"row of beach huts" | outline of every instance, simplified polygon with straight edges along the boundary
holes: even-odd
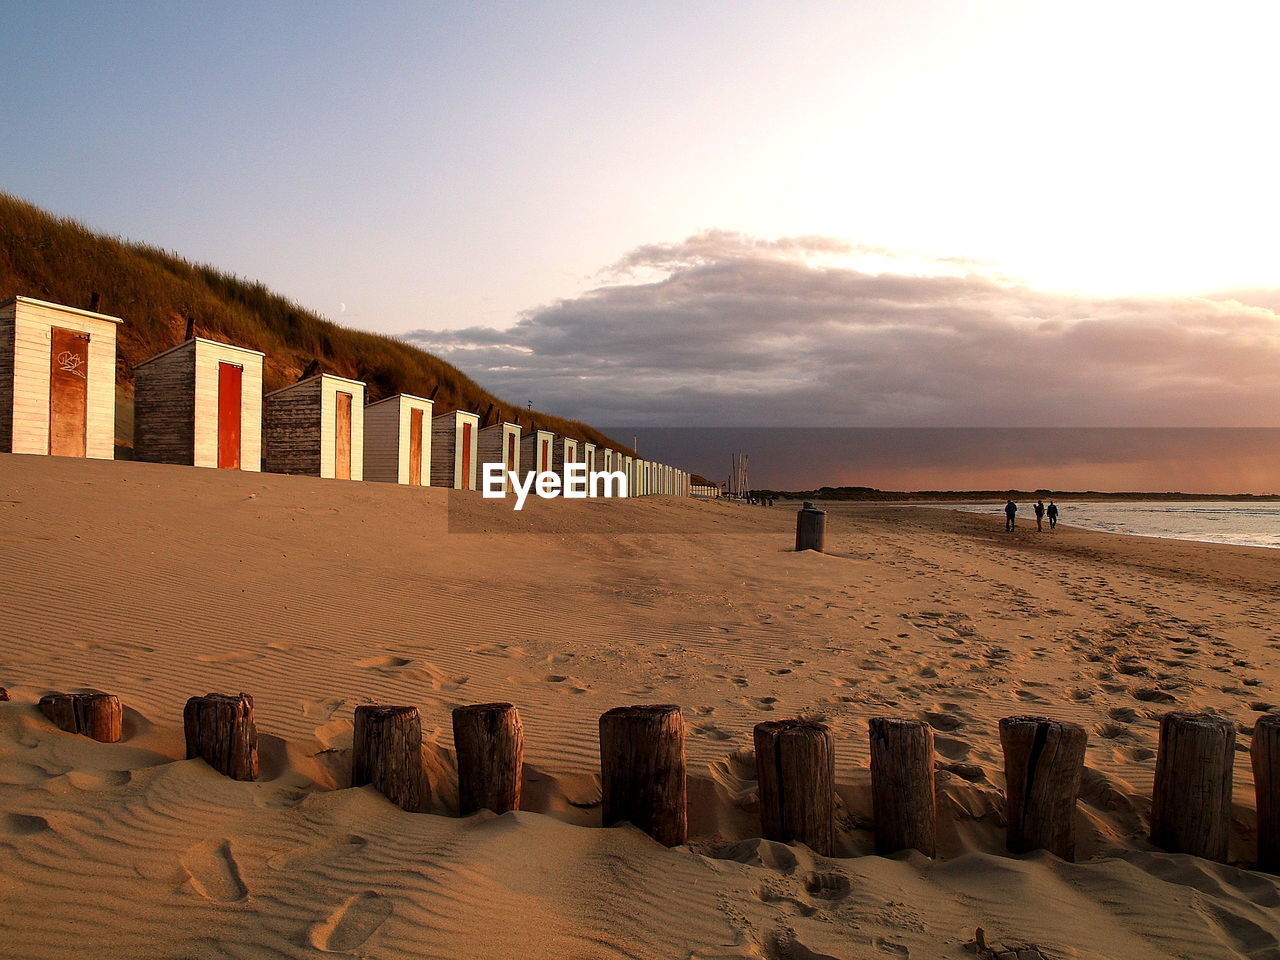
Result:
[[[482,464],[503,463],[504,493],[507,473],[551,472],[564,476],[566,464],[582,463],[588,472],[618,472],[626,475],[628,495],[694,495],[690,473],[600,445],[511,422],[484,423],[478,413],[456,410],[436,414],[433,400],[401,393],[367,404],[365,383],[321,372],[264,395],[262,352],[190,335],[186,341],[135,365],[134,460],[470,490],[480,489]],[[114,459],[115,449],[116,333],[120,318],[17,295],[0,305],[0,452]]]

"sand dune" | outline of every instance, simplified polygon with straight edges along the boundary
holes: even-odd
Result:
[[[794,512],[656,498],[618,503],[532,502],[523,515],[470,494],[146,465],[0,456],[0,681],[14,698],[0,710],[0,953],[21,958],[326,957],[696,958],[961,957],[977,926],[997,948],[1034,945],[1043,957],[1280,957],[1280,881],[1249,870],[1255,820],[1248,758],[1238,756],[1231,866],[1156,851],[1144,840],[1159,715],[1170,708],[1214,709],[1238,722],[1241,748],[1258,713],[1280,702],[1280,552],[1059,531],[1006,537],[989,518],[886,506],[842,505],[830,512],[828,556],[788,553]],[[668,851],[629,827],[599,830],[596,718],[610,706],[669,701],[684,706],[690,773],[690,847]],[[1030,712],[1078,721],[1090,731],[1084,799],[1077,812],[1081,863],[1003,855],[999,716]],[[822,713],[836,726],[841,807],[837,858],[758,840],[751,726],[798,713]],[[865,720],[876,713],[924,717],[935,727],[942,794],[940,859],[872,857]],[[518,704],[527,730],[524,811],[456,819],[449,709],[498,698]],[[368,788],[346,790],[353,709],[369,702],[413,702],[422,712],[433,814],[404,814]],[[235,783],[182,756],[181,709],[189,695],[245,690],[256,698],[264,774],[255,784]],[[32,706],[47,690],[95,688],[120,694],[127,707],[123,742],[99,744],[55,730]]]

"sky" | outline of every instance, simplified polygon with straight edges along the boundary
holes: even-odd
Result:
[[[0,99],[2,189],[97,227],[256,279],[343,324],[403,336],[439,352],[508,400],[606,425],[971,425],[1280,426],[1274,371],[1280,356],[1280,202],[1274,52],[1280,9],[1269,3],[922,2],[545,3],[5,3],[0,22],[11,55]]]

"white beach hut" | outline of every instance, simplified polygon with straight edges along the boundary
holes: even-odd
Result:
[[[413,395],[397,394],[367,405],[364,411],[364,480],[427,487],[431,482],[431,465],[433,401]]]
[[[432,424],[431,481],[433,485],[454,489],[477,490],[477,435],[479,431],[479,416],[471,412],[456,410],[434,417]]]
[[[581,461],[579,441],[568,437],[559,437],[553,448],[552,468],[563,480],[565,476],[565,464]]]
[[[535,430],[520,439],[520,461],[523,474],[534,472],[547,472],[552,470],[553,450],[556,438],[554,432],[543,430]]]
[[[0,452],[114,459],[115,438],[116,339],[120,318],[19,296],[0,303]]]
[[[519,424],[514,423],[501,422],[479,429],[477,448],[481,472],[487,463],[501,463],[503,466],[501,490],[507,492],[509,480],[508,473],[513,472],[520,477],[521,452],[522,444]]]
[[[363,436],[365,383],[329,374],[318,374],[268,394],[264,399],[264,469],[274,473],[308,475],[331,479],[361,480],[363,476]]]
[[[263,352],[202,338],[192,338],[138,364],[134,369],[135,391],[134,422],[134,460],[213,468],[260,472],[262,464],[263,390]]]

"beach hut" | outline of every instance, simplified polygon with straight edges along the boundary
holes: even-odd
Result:
[[[625,475],[627,482],[628,496],[633,497],[637,495],[636,482],[635,458],[625,454],[622,458],[621,468]]]
[[[599,457],[601,464],[601,469],[607,472],[614,471],[614,452],[609,448],[601,447],[599,453]]]
[[[560,437],[553,447],[552,470],[558,474],[564,480],[566,464],[581,461],[579,441],[566,437]]]
[[[19,296],[0,303],[0,452],[114,459],[115,436],[116,338],[120,318]]]
[[[597,455],[598,449],[596,445],[585,441],[581,446],[581,460],[586,466],[588,473],[596,472],[599,468],[597,464]]]
[[[477,435],[479,431],[479,416],[471,412],[456,410],[434,417],[432,423],[431,484],[454,489],[477,490]]]
[[[134,369],[135,391],[134,422],[134,460],[258,472],[262,468],[263,378],[263,352],[195,337],[139,363]]]
[[[264,470],[275,473],[306,475],[332,479],[363,480],[363,439],[365,383],[322,372],[268,394],[264,399]]]
[[[514,423],[500,422],[479,430],[477,446],[480,468],[483,472],[484,465],[490,463],[503,463],[502,483],[501,488],[505,493],[508,489],[508,472],[514,472],[520,477],[521,450],[522,444],[519,424]]]
[[[552,470],[552,456],[556,438],[554,432],[543,430],[535,430],[520,439],[520,461],[524,475],[533,472],[546,472]]]
[[[367,405],[364,411],[364,480],[427,487],[431,482],[431,461],[433,400],[412,395],[398,394]]]

